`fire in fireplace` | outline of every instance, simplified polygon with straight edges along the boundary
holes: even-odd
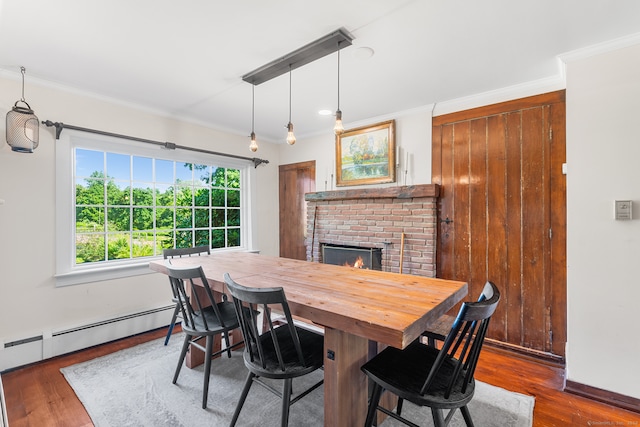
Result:
[[[322,262],[326,264],[343,265],[368,269],[381,270],[382,253],[382,249],[378,248],[368,248],[352,246],[329,244],[322,244]]]

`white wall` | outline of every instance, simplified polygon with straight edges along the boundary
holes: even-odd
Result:
[[[4,200],[0,210],[0,343],[36,336],[52,330],[69,328],[170,304],[169,289],[166,278],[156,273],[129,278],[56,288],[53,279],[55,259],[54,245],[55,195],[54,129],[41,126],[39,146],[33,154],[14,153],[6,143],[4,117],[21,95],[21,83],[17,74],[14,79],[0,75],[0,136],[0,199]],[[247,137],[224,133],[186,122],[94,98],[31,83],[27,81],[25,91],[27,100],[41,121],[50,120],[78,126],[201,148],[251,157]],[[274,144],[263,143],[256,155],[271,162],[256,169],[256,206],[257,249],[266,254],[277,255],[278,235],[278,212],[272,196],[277,193],[278,150]]]
[[[397,178],[395,183],[379,186],[414,185],[431,183],[431,122],[432,104],[422,108],[398,113],[390,117],[379,117],[370,119],[365,122],[351,123],[345,122],[345,129],[349,130],[357,127],[371,125],[393,119],[395,120],[395,137],[396,145],[400,147],[400,165],[397,171]],[[338,189],[335,185],[335,137],[333,131],[333,122],[330,122],[325,134],[307,138],[299,138],[294,146],[280,145],[280,158],[281,164],[288,164],[316,159],[316,191],[327,191]],[[405,167],[407,151],[409,155],[409,168]],[[354,187],[339,187],[341,190]]]
[[[567,64],[567,183],[568,239],[567,250],[568,280],[568,338],[567,355],[568,379],[640,399],[640,383],[636,368],[640,352],[637,322],[638,302],[640,298],[640,282],[638,264],[640,257],[640,134],[637,129],[640,113],[640,44],[611,52],[572,61]],[[633,200],[635,217],[630,221],[614,221],[614,200]]]

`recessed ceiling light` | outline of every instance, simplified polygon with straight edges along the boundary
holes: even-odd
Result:
[[[319,111],[318,114],[324,116],[332,115],[333,114],[332,110],[324,109],[323,109]]]
[[[365,60],[370,58],[374,55],[374,51],[372,48],[368,47],[360,47],[358,48],[353,50],[352,54],[354,58],[358,59],[359,60]]]

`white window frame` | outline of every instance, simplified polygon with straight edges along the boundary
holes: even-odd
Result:
[[[75,250],[75,173],[74,152],[77,147],[188,163],[217,165],[223,167],[240,170],[240,201],[241,205],[240,228],[241,243],[239,247],[215,249],[215,251],[241,251],[254,250],[256,241],[252,202],[255,196],[255,176],[253,163],[246,160],[180,149],[172,150],[123,138],[92,134],[86,132],[64,129],[56,143],[56,252],[56,286],[65,286],[120,278],[152,273],[148,266],[149,262],[160,257],[147,257],[77,265],[74,258]]]

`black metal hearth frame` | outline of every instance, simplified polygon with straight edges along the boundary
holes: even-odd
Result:
[[[358,256],[362,257],[364,264],[364,268],[378,270],[382,269],[382,248],[372,248],[335,244],[321,243],[322,262],[327,264],[342,265],[352,265],[356,261]],[[338,252],[340,252],[341,257],[339,257]],[[345,255],[349,253],[349,257]]]

